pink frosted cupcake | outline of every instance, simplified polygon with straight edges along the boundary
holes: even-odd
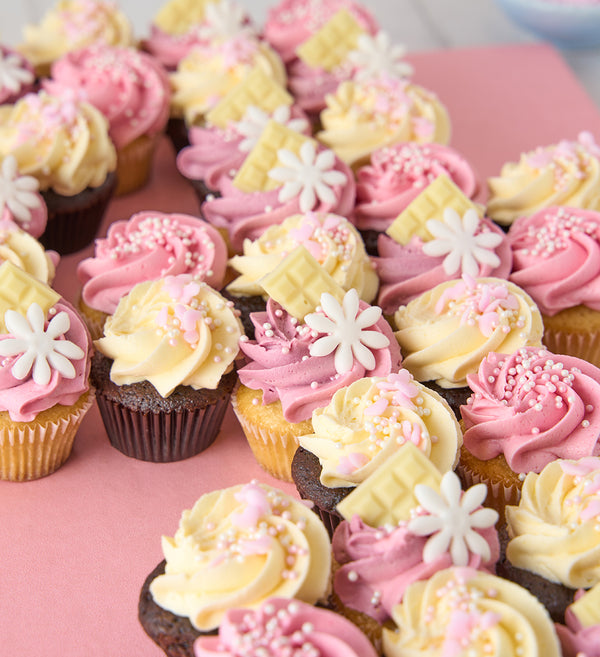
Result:
[[[508,235],[513,254],[513,272],[509,278],[529,293],[540,309],[544,324],[544,344],[552,351],[580,357],[600,366],[600,344],[598,338],[600,334],[600,212],[572,207],[553,206],[519,218],[512,224]]]
[[[169,0],[157,12],[150,27],[150,36],[143,41],[144,49],[156,57],[167,70],[172,71],[176,69],[178,64],[193,48],[218,39],[225,39],[240,33],[248,33],[253,31],[250,19],[243,8],[238,4],[229,0],[214,0],[210,2],[198,2],[194,0]]]
[[[593,599],[598,594],[600,587],[596,586],[586,597],[593,598],[583,607],[586,596],[585,590],[581,589],[575,594],[574,603],[567,608],[565,615],[565,624],[557,624],[556,628],[563,652],[563,657],[577,657],[583,655],[587,657],[600,657],[600,617],[598,613],[598,608]]]
[[[600,454],[600,404],[600,370],[586,361],[569,356],[554,354],[541,347],[524,347],[512,353],[490,353],[481,363],[477,373],[467,375],[468,385],[473,392],[466,405],[460,406],[465,429],[463,449],[458,469],[466,483],[482,481],[490,487],[490,500],[500,512],[506,504],[514,504],[518,502],[523,480],[527,473],[538,473],[548,464],[557,459],[574,459]]]
[[[149,178],[154,152],[168,120],[171,91],[167,73],[159,62],[150,55],[128,48],[102,45],[98,44],[68,53],[52,65],[51,79],[44,82],[44,88],[53,94],[79,98],[90,103],[102,112],[107,119],[109,135],[117,150],[117,194],[125,194],[143,187]]]
[[[245,239],[254,240],[261,236],[268,227],[279,224],[288,217],[296,214],[309,212],[332,213],[347,217],[351,213],[355,200],[355,185],[353,173],[334,153],[305,136],[295,151],[285,148],[275,149],[277,155],[273,166],[267,164],[266,179],[270,184],[256,191],[244,191],[236,178],[232,181],[223,178],[220,198],[208,199],[202,204],[201,211],[204,218],[215,227],[226,233],[231,250],[236,253],[241,253]],[[270,137],[273,124],[271,120],[246,160],[247,165],[260,159],[259,152],[266,147],[272,149]],[[297,134],[288,129],[288,133]]]
[[[77,269],[77,274],[82,286],[82,291],[79,306],[94,338],[100,338],[105,319],[114,313],[120,300],[138,283],[163,277],[189,273],[196,281],[204,281],[216,289],[221,289],[227,264],[227,253],[225,244],[218,231],[202,220],[189,215],[145,211],[134,214],[129,220],[117,221],[110,225],[106,238],[96,239],[94,255],[81,261]]]
[[[32,65],[24,56],[12,49],[0,44],[0,104],[13,104],[21,97],[26,94],[34,91],[35,81],[35,73]]]
[[[462,155],[450,147],[432,143],[405,142],[384,147],[374,152],[369,163],[356,171],[357,185],[356,206],[352,218],[353,222],[360,231],[372,255],[376,255],[376,241],[379,234],[384,232],[402,211],[434,180],[441,175],[447,175],[458,188],[469,198],[473,198],[477,190],[477,179],[471,166]]]
[[[232,122],[224,129],[208,123],[202,127],[192,127],[188,133],[190,144],[179,152],[176,161],[179,172],[191,181],[200,203],[204,202],[208,194],[220,194],[222,187],[233,179],[247,156],[254,146],[267,123],[271,120],[299,133],[310,135],[310,125],[306,115],[297,105],[281,105],[270,114],[254,106],[248,107],[242,119],[236,122]]]
[[[401,306],[440,284],[467,274],[475,278],[490,277],[506,280],[511,272],[512,256],[509,244],[503,231],[488,219],[479,217],[475,209],[468,210],[462,217],[451,208],[446,208],[440,218],[427,221],[427,230],[431,239],[425,239],[420,235],[414,235],[407,244],[401,244],[385,233],[378,237],[379,257],[372,258],[380,280],[378,303],[386,314],[391,315]]]
[[[312,432],[311,418],[313,410],[326,405],[336,391],[365,376],[384,376],[399,369],[401,361],[400,351],[389,325],[381,315],[380,309],[360,301],[355,289],[345,292],[343,306],[330,294],[321,295],[321,311],[308,314],[300,322],[270,298],[265,312],[251,314],[255,328],[255,340],[241,340],[240,347],[248,362],[238,372],[240,385],[233,399],[235,411],[258,462],[275,477],[291,481],[291,463],[298,445],[298,437]],[[334,337],[336,323],[342,314],[351,325],[362,329],[353,348]]]
[[[402,601],[406,589],[414,582],[427,580],[437,572],[453,566],[473,568],[493,574],[500,555],[498,534],[494,526],[498,516],[496,512],[482,506],[486,493],[486,487],[481,485],[463,491],[456,473],[449,471],[442,478],[439,488],[417,483],[415,494],[419,502],[410,521],[400,521],[397,526],[371,527],[356,514],[349,521],[344,519],[334,532],[332,543],[334,562],[333,595],[335,607],[361,627],[376,643],[380,643],[382,625],[390,623],[394,607]]]
[[[94,397],[88,382],[92,349],[89,333],[75,309],[56,292],[7,261],[0,266],[0,288],[2,292],[0,303],[0,437],[0,479],[22,481],[40,478],[57,470],[70,456],[75,435],[84,416],[91,406]],[[22,294],[11,294],[18,289]]]

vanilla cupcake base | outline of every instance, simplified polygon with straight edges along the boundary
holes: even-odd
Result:
[[[48,475],[56,471],[68,458],[71,452],[75,436],[83,418],[93,403],[94,395],[93,391],[87,391],[73,406],[63,406],[58,404],[42,412],[32,422],[18,422],[11,420],[8,411],[0,411],[0,479],[14,482],[34,480]]]
[[[122,196],[137,191],[146,185],[150,177],[154,155],[162,133],[152,135],[142,135],[129,144],[117,150],[117,184],[115,196]]]
[[[266,405],[262,405],[262,391],[251,389],[240,383],[231,397],[233,408],[252,451],[260,466],[275,478],[292,483],[291,465],[295,452],[299,446],[298,437],[313,433],[312,422],[308,420],[298,423],[291,423],[284,419],[281,405],[279,401]]]

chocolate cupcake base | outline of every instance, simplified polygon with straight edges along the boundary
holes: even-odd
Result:
[[[341,515],[336,509],[337,504],[343,500],[353,489],[349,487],[328,488],[320,482],[322,468],[318,458],[311,452],[299,446],[294,456],[291,467],[292,479],[301,498],[312,501],[314,505],[313,509],[321,518],[331,538],[335,529],[343,519]]]
[[[126,455],[143,461],[160,462],[170,462],[182,460],[196,455],[211,445],[218,435],[232,392],[238,376],[234,370],[223,377],[218,388],[214,390],[209,389],[195,390],[187,386],[178,386],[168,398],[163,398],[149,382],[118,386],[110,380],[111,360],[97,352],[92,359],[91,380],[96,381],[98,407],[111,445]]]
[[[179,616],[157,605],[152,596],[149,589],[151,583],[155,578],[164,573],[166,563],[163,559],[147,577],[141,589],[138,605],[138,616],[141,626],[149,637],[165,652],[168,657],[193,657],[193,644],[196,638],[203,634],[192,625],[188,618]]]
[[[51,190],[41,192],[48,209],[48,220],[46,228],[39,240],[45,248],[57,251],[60,255],[67,255],[78,251],[86,247],[94,241],[109,203],[114,194],[117,184],[116,172],[112,172],[107,176],[106,180],[101,186],[94,188],[88,188],[73,196],[65,196],[58,194]]]

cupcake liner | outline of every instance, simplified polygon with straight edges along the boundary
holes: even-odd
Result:
[[[55,472],[67,459],[71,452],[75,436],[83,418],[93,403],[94,393],[90,390],[73,407],[64,407],[63,417],[56,417],[63,410],[54,406],[51,418],[43,422],[12,422],[0,429],[0,479],[15,482],[35,480]]]
[[[218,434],[229,403],[230,394],[228,393],[206,406],[187,410],[148,412],[132,409],[101,394],[97,396],[100,413],[111,445],[127,456],[140,460],[161,463],[180,461],[199,454],[214,442]]]
[[[88,246],[95,238],[110,200],[114,193],[117,182],[116,173],[112,172],[107,177],[106,181],[99,187],[86,189],[79,194],[70,197],[57,194],[51,190],[41,192],[48,209],[48,222],[45,230],[39,240],[47,250],[52,249],[64,256],[78,251]]]
[[[462,483],[464,490],[482,482],[487,486],[488,492],[484,504],[498,511],[499,515],[498,525],[503,525],[505,521],[505,506],[518,504],[521,493],[522,482],[517,474],[510,471],[507,464],[507,477],[499,477],[489,474],[486,470],[487,461],[480,461],[471,455],[465,456],[466,450],[463,446],[461,453],[461,458],[457,466],[456,471]]]
[[[287,422],[281,415],[281,422],[274,426],[269,426],[250,416],[237,396],[240,390],[248,391],[248,389],[241,385],[231,398],[233,409],[237,417],[254,456],[261,467],[275,478],[292,483],[291,464],[295,453],[299,445],[297,437],[308,432],[306,422],[295,424]],[[252,390],[251,393],[260,396],[262,392]],[[264,409],[269,407],[260,407]]]
[[[162,134],[158,133],[154,135],[142,135],[121,149],[117,150],[117,185],[114,196],[120,196],[134,192],[144,187],[150,178],[154,154]]]
[[[545,326],[543,341],[545,347],[554,354],[561,354],[574,356],[588,361],[597,367],[600,367],[600,335],[596,332],[591,331],[585,332],[562,330],[555,330]]]

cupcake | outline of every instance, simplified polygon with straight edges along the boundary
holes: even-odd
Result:
[[[465,403],[471,392],[467,385],[467,375],[476,373],[483,358],[490,352],[512,353],[525,346],[540,346],[543,328],[539,311],[529,296],[513,283],[492,277],[475,279],[464,273],[462,279],[441,283],[398,309],[394,315],[394,322],[398,329],[395,334],[403,353],[403,366],[413,374],[416,380],[432,385],[445,397],[459,418],[459,406]]]
[[[310,272],[304,280],[310,293],[314,290],[319,306],[316,311],[303,314],[296,304],[306,293],[306,289],[284,289],[283,305],[270,297],[265,311],[250,315],[255,327],[255,340],[242,340],[240,348],[246,359],[246,364],[238,370],[240,385],[232,399],[235,411],[255,456],[262,467],[276,477],[291,482],[291,463],[301,435],[312,433],[311,417],[314,410],[327,405],[336,391],[365,376],[385,376],[399,369],[401,360],[400,351],[388,323],[382,318],[380,309],[360,301],[356,290],[352,289],[345,293],[333,283],[332,288],[336,296],[328,292],[319,293]],[[275,272],[276,279],[290,266],[288,259]],[[306,271],[305,260],[295,264]],[[302,254],[301,250],[293,252],[294,256]]]
[[[226,234],[232,253],[241,253],[245,239],[255,240],[262,235],[269,226],[280,224],[289,216],[307,212],[332,213],[346,217],[350,216],[355,200],[355,185],[352,171],[331,151],[326,149],[313,140],[270,120],[233,180],[224,179],[220,189],[222,197],[206,200],[201,207],[202,217]]]
[[[194,0],[168,0],[161,7],[152,20],[149,36],[143,40],[143,48],[157,58],[167,70],[172,71],[176,69],[179,62],[194,48],[220,38],[225,39],[243,33],[252,33],[253,29],[249,18],[244,9],[237,3],[226,0],[213,0],[205,2],[198,2]]]
[[[500,279],[509,278],[513,256],[504,232],[487,218],[482,216],[480,207],[473,204],[451,181],[445,174],[441,174],[421,192],[377,239],[379,257],[372,258],[380,280],[378,302],[387,316],[392,316],[397,309],[442,283],[466,275],[476,278],[492,277]]]
[[[35,83],[35,74],[32,64],[22,55],[13,49],[0,44],[0,104],[13,104],[24,95],[34,91]]]
[[[485,654],[496,651],[504,657],[537,654],[547,657],[561,657],[561,649],[554,626],[547,612],[534,596],[521,586],[496,576],[468,568],[453,567],[440,571],[427,580],[416,582],[407,588],[402,602],[393,609],[394,630],[384,629],[383,651],[384,657],[398,657],[409,654],[417,656],[431,654],[431,646],[437,646],[441,654]]]
[[[17,48],[33,64],[38,77],[45,77],[49,75],[51,64],[66,53],[96,43],[108,45],[129,47],[133,45],[133,38],[131,24],[123,12],[112,2],[104,0],[58,0],[55,5],[46,12],[39,23],[25,25],[23,32],[23,41]]]
[[[402,369],[386,376],[362,378],[337,391],[327,405],[312,411],[312,433],[299,437],[300,449],[296,452],[292,465],[292,476],[297,489],[302,498],[311,500],[326,526],[332,531],[343,517],[336,508],[338,503],[355,488],[360,485],[407,442],[413,443],[441,473],[452,470],[458,461],[462,435],[458,422],[448,404],[435,392],[416,382],[407,370]]]
[[[508,236],[513,255],[513,270],[510,279],[525,290],[533,299],[541,311],[544,325],[544,343],[550,351],[580,357],[600,366],[600,349],[597,338],[600,331],[600,268],[597,264],[600,247],[600,211],[583,210],[578,208],[553,206],[519,218],[512,224]]]
[[[326,96],[326,106],[320,114],[322,129],[315,137],[334,151],[339,158],[354,169],[368,164],[373,152],[386,146],[411,141],[422,143],[434,142],[447,145],[450,138],[450,121],[447,110],[434,93],[406,79],[384,74],[378,76],[346,81],[340,84],[335,92]]]
[[[570,604],[577,589],[588,589],[600,584],[600,538],[598,533],[599,507],[600,457],[585,457],[578,460],[555,460],[544,467],[539,474],[531,472],[526,476],[518,505],[506,506],[506,517],[509,540],[506,549],[506,558],[499,567],[499,573],[514,581],[519,581],[540,599],[556,622],[564,622],[565,609]]]
[[[39,238],[45,231],[48,218],[48,211],[44,200],[39,192],[39,181],[34,176],[22,175],[18,172],[18,166],[15,156],[11,154],[3,158],[0,168],[0,222],[12,222],[35,238]]]
[[[201,219],[188,215],[146,211],[135,213],[129,220],[115,221],[109,227],[106,237],[96,239],[93,256],[78,262],[77,275],[82,287],[79,303],[79,309],[94,339],[102,337],[105,319],[114,313],[121,298],[129,292],[138,283],[163,277],[184,274],[192,275],[196,281],[204,281],[217,290],[221,289],[227,264],[227,253],[225,243],[217,231]]]
[[[556,625],[557,631],[563,652],[563,657],[574,657],[584,654],[590,657],[600,657],[600,618],[598,611],[597,597],[600,590],[600,586],[596,585],[589,593],[579,590],[575,596],[575,601],[567,609],[565,615],[565,624]]]
[[[448,471],[437,484],[415,483],[414,490],[419,505],[411,509],[411,517],[394,525],[375,527],[368,524],[357,513],[349,520],[343,520],[335,531],[332,542],[334,562],[333,597],[334,608],[353,621],[370,636],[375,645],[381,646],[382,627],[393,628],[392,617],[394,608],[401,602],[407,589],[413,582],[427,580],[437,572],[453,566],[477,569],[493,574],[500,552],[499,539],[494,525],[498,513],[481,506],[487,492],[484,484],[463,491],[455,473]],[[399,473],[409,487],[420,478],[415,472]]]
[[[1,389],[0,400],[0,479],[12,481],[25,481],[39,478],[53,473],[68,459],[79,424],[93,403],[93,392],[89,384],[91,345],[89,333],[73,307],[49,287],[6,260],[0,267],[0,288],[2,292],[0,320]]]
[[[264,310],[268,296],[260,284],[260,279],[282,262],[285,256],[301,244],[305,246],[323,268],[345,292],[354,287],[363,301],[370,303],[375,299],[378,286],[377,275],[366,252],[360,235],[348,220],[334,213],[311,213],[291,215],[279,225],[270,226],[257,240],[244,240],[242,255],[233,256],[229,261],[230,268],[239,274],[227,287],[226,291],[240,309],[248,338],[253,336],[253,326],[249,320],[248,308],[255,311]],[[246,323],[252,325],[246,328]]]
[[[297,59],[297,48],[304,43],[320,29],[339,11],[343,9],[350,13],[353,17],[367,32],[374,33],[378,30],[377,21],[367,8],[361,3],[350,0],[331,0],[326,3],[322,3],[317,0],[281,0],[269,9],[263,29],[263,36],[266,40],[279,54],[284,62],[288,65]]]
[[[146,461],[167,462],[189,458],[206,449],[216,438],[229,402],[230,394],[237,379],[234,364],[242,331],[239,319],[225,299],[205,283],[197,281],[188,273],[137,284],[120,300],[115,313],[105,321],[103,337],[95,341],[97,353],[94,357],[91,376],[95,386],[101,415],[111,444],[126,455]]]
[[[476,374],[469,374],[467,378],[469,386],[473,393],[466,404],[460,408],[464,424],[464,443],[459,468],[462,477],[468,483],[482,481],[488,485],[492,502],[501,512],[505,504],[517,504],[523,480],[528,473],[540,473],[543,468],[557,459],[576,459],[600,454],[600,409],[596,408],[595,396],[600,390],[600,370],[583,360],[568,356],[554,354],[541,347],[525,347],[511,353],[490,353],[482,361]]]
[[[555,206],[567,206],[600,211],[600,149],[591,133],[582,131],[574,141],[563,140],[556,144],[537,148],[522,154],[518,162],[509,162],[502,167],[499,175],[488,178],[488,190],[487,213],[494,221],[507,228],[519,217],[533,214],[544,208]]]
[[[139,620],[146,633],[170,656],[193,655],[192,644],[199,635],[214,634],[232,609],[256,610],[272,597],[298,600],[310,605],[326,602],[331,569],[330,542],[325,529],[314,513],[299,501],[279,490],[252,480],[249,484],[234,486],[205,494],[188,510],[183,513],[174,537],[162,536],[162,546],[165,559],[145,581],[139,599]]]
[[[276,52],[252,34],[239,33],[224,40],[218,39],[194,48],[179,63],[176,70],[170,74],[172,88],[171,111],[172,121],[169,134],[177,151],[189,143],[185,132],[195,125],[203,125],[206,115],[220,100],[246,77],[255,67],[260,69],[282,87],[286,87],[286,76],[284,66]]]
[[[190,181],[201,204],[209,194],[220,195],[223,180],[234,178],[247,156],[255,145],[270,119],[300,134],[311,135],[310,126],[306,114],[297,106],[289,93],[259,68],[255,68],[216,105],[206,116],[203,126],[192,126],[188,132],[190,144],[179,152],[176,160],[178,171]]]
[[[130,48],[96,44],[89,47],[67,53],[52,65],[51,79],[44,81],[43,87],[52,94],[85,100],[101,111],[108,120],[108,132],[117,152],[117,195],[133,192],[143,187],[149,179],[154,153],[161,137],[164,133],[169,114],[171,90],[167,73],[160,63],[150,55]]]
[[[426,187],[441,175],[446,175],[462,192],[468,198],[473,198],[478,188],[476,176],[471,166],[461,154],[448,146],[432,143],[401,142],[375,150],[372,154],[369,163],[357,169],[356,205],[352,215],[352,221],[361,233],[371,255],[377,255],[377,237],[386,231],[393,222],[423,191]]]
[[[217,637],[202,636],[195,640],[193,657],[212,657],[216,654],[243,657],[261,654],[273,654],[288,650],[287,654],[326,657],[377,657],[377,654],[367,638],[353,624],[334,612],[295,600],[270,597],[257,609],[252,611],[239,609],[228,611],[222,620]]]
[[[13,105],[0,106],[0,157],[15,156],[19,173],[37,178],[40,190],[48,209],[48,223],[40,239],[46,248],[56,250],[62,255],[77,251],[88,245],[94,238],[116,185],[116,155],[114,146],[108,135],[106,118],[89,103],[69,101],[41,91],[37,94],[28,94]]]

